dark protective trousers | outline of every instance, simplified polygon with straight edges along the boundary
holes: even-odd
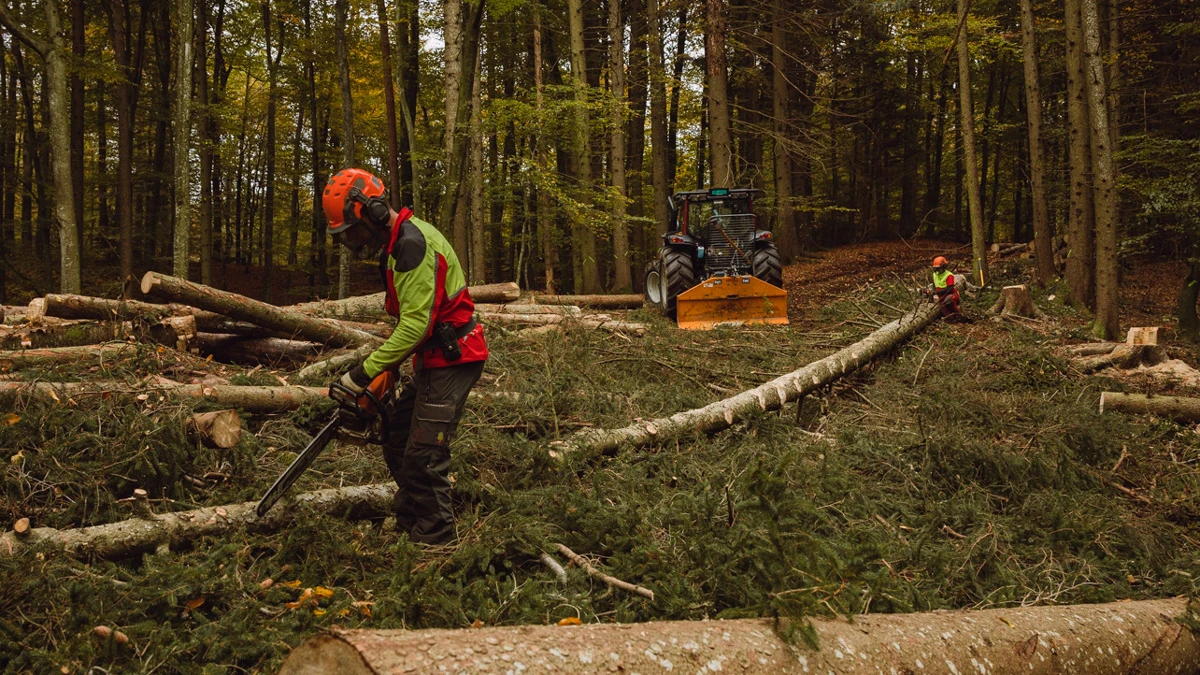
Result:
[[[413,542],[439,544],[454,541],[455,533],[449,476],[450,462],[450,442],[460,420],[468,394],[483,372],[484,361],[439,368],[421,369],[389,403],[389,436],[383,447],[384,459],[399,489],[394,502],[398,530],[408,532]]]

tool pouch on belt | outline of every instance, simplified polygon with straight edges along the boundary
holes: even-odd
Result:
[[[452,431],[457,406],[453,402],[442,403],[422,402],[415,407],[415,422],[412,432],[414,442],[419,445],[443,447],[447,445]]]
[[[434,341],[440,349],[445,359],[451,363],[462,359],[462,353],[459,340],[469,334],[477,325],[477,321],[473,318],[461,327],[455,327],[452,323],[445,322],[436,324],[432,336]]]

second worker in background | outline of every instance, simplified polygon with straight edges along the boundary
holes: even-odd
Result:
[[[385,201],[383,181],[363,169],[348,168],[331,177],[323,192],[322,205],[335,241],[358,253],[367,247],[381,247],[380,271],[386,288],[386,312],[398,321],[388,340],[338,382],[357,395],[384,369],[397,367],[412,355],[415,376],[389,404],[390,431],[382,449],[385,461],[399,488],[395,502],[397,529],[408,533],[413,542],[444,545],[456,539],[451,497],[449,444],[461,416],[467,396],[483,371],[489,353],[482,326],[474,319],[474,305],[467,288],[466,275],[451,245],[435,227],[415,217],[408,207],[397,212]]]

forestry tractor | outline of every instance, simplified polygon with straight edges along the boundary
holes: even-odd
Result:
[[[646,299],[685,329],[710,329],[721,324],[787,324],[787,294],[782,288],[782,265],[770,232],[757,229],[757,220],[753,210],[753,197],[762,191],[754,189],[712,189],[676,193],[670,201],[671,216],[661,249],[647,267],[645,282]]]

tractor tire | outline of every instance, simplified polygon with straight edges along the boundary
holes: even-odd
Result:
[[[661,272],[661,280],[663,292],[663,301],[661,306],[665,314],[673,320],[676,316],[676,300],[679,295],[695,286],[694,258],[689,251],[667,248],[660,250]]]
[[[752,272],[753,276],[774,286],[779,288],[783,287],[782,265],[777,248],[772,242],[755,248],[752,257]]]

